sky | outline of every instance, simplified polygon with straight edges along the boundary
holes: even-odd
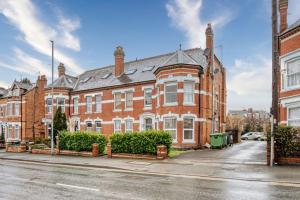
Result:
[[[227,72],[227,94],[228,110],[252,108],[269,111],[271,103],[271,0],[154,0],[150,1],[132,0],[88,0],[0,0],[0,87],[9,87],[14,80],[29,77],[34,83],[39,74],[45,74],[51,81],[51,45],[50,40],[54,40],[55,54],[55,70],[60,62],[64,62],[68,74],[77,75],[86,70],[113,64],[114,60],[113,53],[115,47],[119,45],[123,46],[126,56],[126,61],[177,51],[181,43],[183,49],[198,47],[205,48],[205,29],[208,23],[212,23],[215,36],[215,52],[223,62]],[[299,0],[289,0],[288,23],[294,23],[300,16],[300,7]],[[222,52],[220,45],[224,46]]]

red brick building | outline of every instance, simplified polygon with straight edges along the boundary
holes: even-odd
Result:
[[[39,76],[36,84],[32,84],[29,80],[14,81],[12,85],[9,89],[1,89],[0,98],[0,135],[4,135],[5,141],[13,141],[32,140],[36,137],[45,137],[44,126],[42,120],[44,116],[45,112],[44,105],[44,93],[45,87],[47,83],[45,76]]]
[[[203,50],[199,48],[184,50],[179,49],[175,52],[132,61],[125,62],[125,53],[122,47],[118,46],[114,52],[115,61],[113,65],[87,71],[76,77],[71,76],[66,74],[64,65],[60,64],[58,68],[59,76],[54,82],[45,89],[45,118],[46,126],[45,130],[51,130],[51,115],[60,106],[69,120],[69,127],[71,131],[82,130],[88,130],[100,132],[107,136],[115,132],[121,132],[154,129],[164,129],[173,133],[174,147],[188,148],[209,143],[209,134],[211,133],[212,121],[212,74],[214,74],[214,95],[215,131],[225,131],[226,99],[226,75],[224,66],[213,53],[213,33],[210,23],[206,31],[207,48]],[[52,106],[52,85],[54,89],[54,102]],[[214,73],[211,72],[214,61]]]
[[[280,116],[279,123],[283,125],[300,126],[300,19],[293,24],[289,26],[287,24],[287,18],[288,0],[280,0],[279,8],[280,16],[280,34],[279,38],[280,54],[280,69],[281,73],[280,84],[279,102],[280,106]]]

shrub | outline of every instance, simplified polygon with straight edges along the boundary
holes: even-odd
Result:
[[[142,132],[124,133],[117,133],[113,134],[110,138],[112,153],[122,153],[141,154],[145,154],[156,155],[157,151],[157,146],[160,145],[165,145],[167,148],[169,153],[172,143],[172,137],[170,133],[165,131],[159,130],[160,131],[153,130],[149,130],[147,131]]]
[[[74,133],[65,131],[59,133],[59,147],[61,150],[65,150],[82,151],[92,151],[92,144],[97,143],[99,146],[99,153],[101,154],[104,152],[106,144],[106,138],[102,135],[98,133],[90,132],[76,132]]]
[[[290,157],[291,157],[295,156],[300,157],[300,129],[298,128],[288,127],[284,127],[280,126],[276,128],[274,132],[274,138],[276,142],[276,151],[279,156]]]

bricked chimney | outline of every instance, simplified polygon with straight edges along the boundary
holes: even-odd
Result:
[[[288,0],[280,0],[279,3],[280,20],[280,32],[282,32],[286,30],[287,28],[287,16],[288,4]]]
[[[58,72],[60,78],[62,76],[65,75],[65,67],[63,63],[60,63],[58,67]]]
[[[125,54],[122,47],[120,46],[118,46],[114,52],[115,60],[115,76],[117,77],[121,75],[124,71],[124,60]]]
[[[209,61],[210,63],[212,62],[212,58],[214,57],[211,57],[215,54],[213,53],[214,47],[214,36],[211,24],[209,23],[207,26],[205,34],[206,34],[206,48],[210,50],[209,56],[207,57],[209,57]]]

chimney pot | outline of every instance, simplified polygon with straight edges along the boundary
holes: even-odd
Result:
[[[121,75],[124,71],[124,60],[125,54],[123,50],[123,47],[119,46],[118,46],[114,52],[115,60],[115,76],[117,77]]]
[[[58,71],[59,77],[66,75],[65,74],[65,67],[63,63],[60,63],[58,67]]]

